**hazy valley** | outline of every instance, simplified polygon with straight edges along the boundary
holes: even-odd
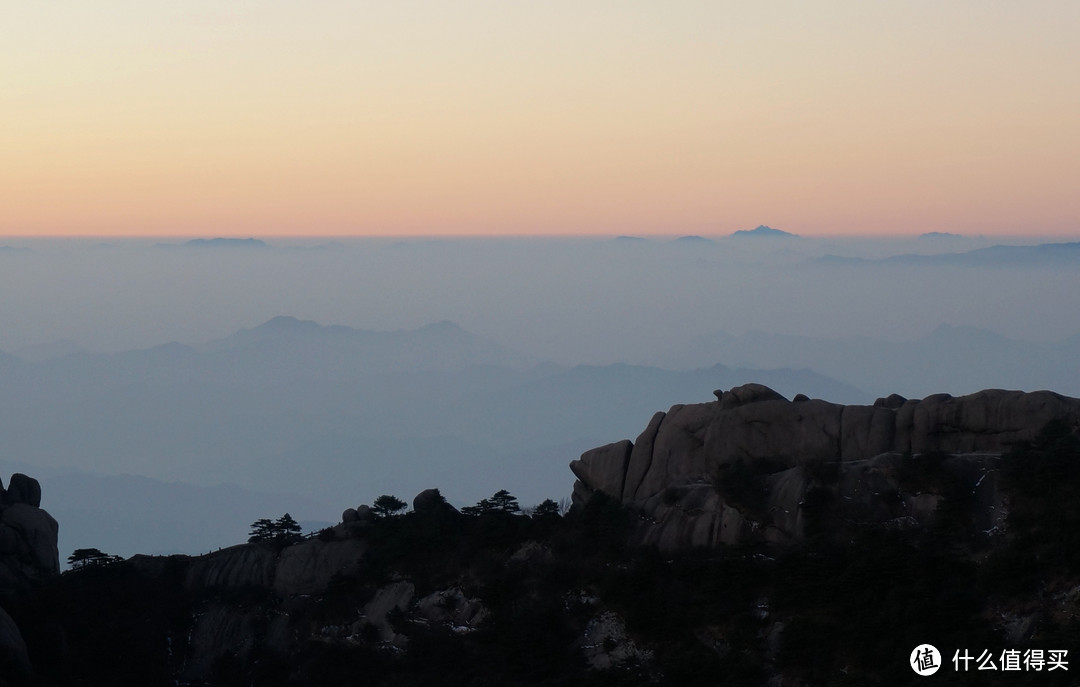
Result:
[[[49,478],[61,529],[61,550],[93,545],[114,553],[201,551],[236,542],[254,518],[287,510],[312,527],[336,521],[342,509],[387,493],[409,495],[436,484],[455,505],[468,504],[505,486],[527,504],[569,496],[565,466],[584,450],[634,433],[656,408],[711,398],[711,390],[759,381],[791,398],[798,393],[842,403],[868,403],[893,391],[915,398],[942,391],[961,395],[985,388],[1041,389],[1080,396],[1080,321],[1072,301],[1080,289],[1077,253],[1069,245],[1034,248],[952,236],[889,241],[810,239],[752,234],[727,238],[297,242],[110,243],[26,241],[0,254],[0,312],[5,322],[0,360],[0,468]]]

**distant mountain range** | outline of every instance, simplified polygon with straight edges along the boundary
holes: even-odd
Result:
[[[1047,344],[1011,339],[983,329],[942,325],[926,336],[913,341],[892,341],[860,338],[832,339],[753,332],[735,336],[721,332],[700,339],[680,357],[681,362],[688,366],[712,359],[721,359],[749,367],[771,367],[779,364],[811,368],[832,379],[845,381],[875,395],[897,392],[910,397],[920,397],[945,390],[956,395],[993,387],[1031,391],[1045,389],[1080,397],[1080,339]]]
[[[729,235],[729,238],[798,238],[798,235],[777,229],[764,225],[760,225],[751,230],[738,230]],[[680,245],[709,244],[716,244],[715,240],[696,235],[688,235],[676,238],[673,242]]]
[[[218,237],[209,239],[198,238],[189,240],[181,244],[156,244],[157,247],[170,248],[212,248],[219,249],[223,248],[234,249],[269,248],[268,244],[260,239],[250,238],[243,239]]]
[[[794,238],[798,235],[764,225],[760,225],[752,230],[738,230],[731,234],[732,237],[748,238],[755,237],[780,238]]]
[[[1070,242],[1024,246],[999,245],[958,253],[949,253],[928,255],[908,254],[875,259],[827,255],[817,259],[819,263],[830,265],[891,265],[916,266],[985,267],[1073,267],[1080,263],[1080,242]]]
[[[292,498],[292,514],[299,519],[335,521],[341,510],[388,492],[406,498],[438,484],[450,499],[464,505],[508,487],[526,504],[566,496],[565,465],[585,450],[634,432],[659,407],[712,396],[712,390],[757,380],[791,396],[799,392],[840,402],[868,401],[861,390],[807,370],[730,368],[712,363],[697,370],[676,372],[653,367],[623,365],[563,367],[526,358],[445,321],[406,331],[374,332],[278,316],[254,328],[194,347],[175,343],[114,354],[77,352],[32,361],[0,354],[0,459],[31,465],[35,474],[50,470],[68,492],[83,490],[81,499],[67,500],[78,513],[66,513],[62,548],[94,546],[120,554],[152,550],[198,551],[234,541],[249,514],[265,503],[263,516],[275,516]],[[185,533],[204,531],[208,540],[199,547]],[[198,507],[198,530],[185,526],[195,522],[186,508]],[[150,518],[146,503],[159,504]],[[221,528],[205,526],[216,518]]]

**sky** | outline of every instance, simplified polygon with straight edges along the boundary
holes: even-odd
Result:
[[[724,234],[765,224],[804,235],[897,235],[937,231],[990,235],[1076,236],[1080,230],[1080,53],[1080,3],[973,0],[713,2],[684,0],[515,3],[481,0],[370,2],[354,0],[41,1],[0,0],[0,236],[203,236]]]

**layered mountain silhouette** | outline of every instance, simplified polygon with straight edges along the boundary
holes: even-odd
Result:
[[[750,368],[767,368],[781,363],[795,367],[805,367],[877,394],[883,394],[891,390],[916,397],[946,388],[951,393],[969,393],[988,387],[1034,390],[1054,388],[1071,395],[1080,395],[1080,372],[1074,362],[1080,354],[1080,339],[1075,338],[1052,344],[1012,339],[984,329],[943,324],[928,334],[912,341],[903,341],[863,338],[837,339],[758,332],[734,335],[721,332],[701,338],[678,357],[684,365],[691,366],[697,361],[719,359]]]
[[[770,227],[766,225],[760,225],[752,230],[739,230],[732,233],[731,237],[748,238],[757,237],[780,238],[794,238],[798,236],[792,233]]]
[[[819,258],[817,262],[828,265],[884,265],[970,267],[974,268],[1013,267],[1021,268],[1038,267],[1070,267],[1080,264],[1080,242],[1070,242],[1023,246],[997,245],[964,252],[926,255],[912,254],[899,255],[876,259],[830,255]]]
[[[0,353],[0,456],[11,471],[47,469],[65,490],[84,493],[84,500],[68,499],[56,515],[69,523],[60,534],[62,551],[89,544],[121,553],[176,550],[193,552],[235,541],[247,519],[219,505],[231,500],[273,511],[292,497],[299,519],[330,521],[341,504],[377,496],[369,491],[409,494],[437,482],[456,503],[468,503],[508,484],[525,484],[517,492],[526,504],[566,496],[561,466],[582,451],[635,432],[656,408],[698,399],[703,388],[728,388],[756,380],[791,398],[800,393],[841,403],[866,403],[889,390],[914,397],[942,390],[960,394],[988,387],[1025,389],[1053,388],[1080,395],[1079,339],[1052,345],[1015,340],[975,328],[943,326],[915,342],[857,339],[839,340],[754,333],[735,336],[719,333],[672,357],[673,369],[625,364],[564,366],[535,361],[445,321],[403,331],[378,332],[279,317],[219,340],[191,346],[176,343],[110,355],[79,352],[35,361]],[[182,533],[190,515],[179,500],[160,497],[158,518],[148,518],[144,506],[170,484],[204,494],[191,497],[204,520],[228,522],[231,528],[199,527],[210,538],[201,546]],[[224,499],[214,488],[232,484],[237,496]],[[126,489],[133,495],[127,503],[114,495]],[[140,476],[154,483],[127,480],[123,474]]]
[[[211,249],[263,249],[271,247],[263,240],[252,238],[238,238],[219,237],[207,239],[203,238],[192,239],[181,244],[174,244],[158,243],[155,247],[164,248]]]
[[[65,490],[77,491],[82,483],[85,499],[67,499],[55,514],[69,524],[61,533],[61,550],[92,545],[122,554],[138,551],[197,551],[237,540],[248,520],[225,507],[219,485],[234,484],[236,501],[277,510],[286,494],[296,498],[298,519],[329,520],[346,503],[387,493],[414,493],[430,483],[441,484],[449,498],[465,504],[510,483],[527,485],[518,494],[527,504],[565,496],[564,463],[584,450],[630,431],[657,406],[699,396],[702,389],[761,380],[788,394],[804,393],[852,403],[869,398],[861,390],[807,370],[751,370],[713,364],[685,372],[626,365],[564,367],[530,359],[445,321],[410,330],[380,332],[320,324],[291,317],[277,317],[255,327],[200,345],[171,344],[113,354],[79,352],[32,362],[10,355],[0,356],[0,454],[16,470],[29,463],[39,473],[46,468]],[[199,526],[209,538],[201,548],[181,533],[191,517],[181,500],[164,497],[168,485],[203,491],[187,500],[200,505],[200,519],[228,522],[233,530]],[[153,519],[142,505],[156,499],[160,508]],[[122,477],[126,474],[154,480],[143,482]],[[131,499],[114,498],[127,489]]]

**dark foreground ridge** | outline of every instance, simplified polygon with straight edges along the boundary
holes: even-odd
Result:
[[[961,398],[883,399],[873,406],[842,406],[801,398],[789,402],[763,386],[749,385],[719,393],[713,403],[679,406],[656,416],[639,439],[589,451],[573,466],[579,480],[569,514],[550,501],[525,514],[505,490],[459,513],[434,489],[417,495],[410,510],[394,496],[344,511],[341,523],[309,537],[299,537],[289,516],[253,523],[253,541],[203,556],[136,556],[124,561],[83,549],[79,568],[58,575],[54,521],[39,508],[41,489],[32,478],[13,476],[0,504],[0,686],[119,685],[768,685],[772,686],[925,684],[909,665],[911,650],[927,642],[942,651],[941,684],[1070,685],[1080,667],[1080,401],[1053,394],[988,391]],[[1004,671],[1003,655],[1030,656],[1057,657],[1056,669]],[[990,653],[997,671],[955,670],[953,655]]]

